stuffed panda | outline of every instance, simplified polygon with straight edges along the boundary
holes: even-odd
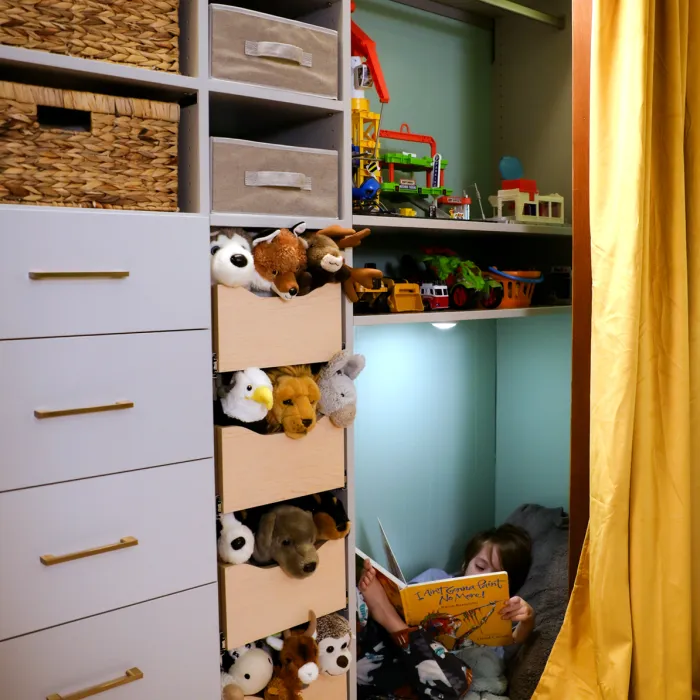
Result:
[[[322,673],[333,676],[343,675],[349,671],[352,658],[350,651],[351,640],[352,636],[350,624],[344,617],[337,613],[333,613],[317,619],[317,641],[319,649],[319,667]]]
[[[250,240],[242,229],[220,229],[212,235],[210,242],[211,268],[211,281],[213,286],[217,284],[231,287],[242,287],[249,288],[254,276],[254,263]]]
[[[233,513],[228,513],[217,518],[217,546],[219,558],[225,563],[232,564],[242,564],[247,562],[253,554],[255,543],[255,538],[251,529],[239,521]]]

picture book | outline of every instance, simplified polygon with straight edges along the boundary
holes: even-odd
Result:
[[[356,553],[358,561],[358,581],[365,561],[369,558],[377,572],[377,577],[392,604],[409,626],[414,627],[432,621],[432,625],[441,628],[437,638],[449,649],[453,648],[456,640],[466,637],[477,644],[492,646],[503,646],[512,643],[512,622],[501,619],[500,612],[509,599],[508,578],[505,572],[468,576],[424,583],[407,584],[382,528],[384,547],[391,568],[399,572],[399,577],[379,565],[358,549]]]

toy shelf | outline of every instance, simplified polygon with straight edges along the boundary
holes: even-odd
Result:
[[[395,234],[407,231],[436,232],[447,234],[489,233],[499,234],[572,236],[572,226],[561,226],[548,224],[538,225],[528,225],[482,221],[463,221],[447,219],[436,219],[382,216],[365,215],[363,216],[353,216],[353,226],[361,228],[368,227],[372,229],[373,234]]]
[[[368,326],[425,323],[452,323],[470,321],[517,318],[566,314],[571,312],[571,306],[561,305],[563,306],[537,307],[514,309],[476,310],[466,311],[436,311],[421,313],[367,314],[354,316],[354,326]]]

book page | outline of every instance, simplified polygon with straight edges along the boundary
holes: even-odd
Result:
[[[443,645],[453,649],[455,641],[463,637],[471,639],[474,643],[493,646],[501,646],[512,643],[512,622],[502,620],[500,614],[509,598],[508,578],[505,572],[411,585],[406,587],[401,593],[407,624],[414,626],[429,624],[440,628]]]
[[[360,579],[365,560],[369,560],[377,572],[377,579],[384,589],[390,602],[396,609],[403,619],[405,620],[401,592],[405,585],[373,560],[358,549],[356,549],[357,569],[357,582]]]

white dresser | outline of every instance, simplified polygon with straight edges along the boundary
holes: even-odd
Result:
[[[211,385],[211,347],[208,256],[209,221],[206,216],[64,209],[21,206],[0,208],[0,677],[0,697],[9,700],[67,700],[109,689],[110,700],[215,700],[218,696],[218,620]]]

